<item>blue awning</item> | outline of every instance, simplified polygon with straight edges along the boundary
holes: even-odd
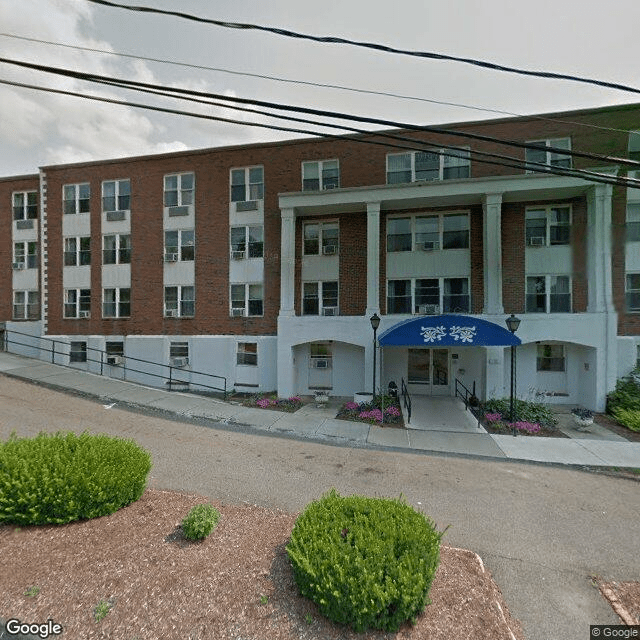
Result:
[[[506,328],[495,323],[474,317],[454,314],[432,316],[421,316],[401,322],[383,332],[379,338],[379,345],[387,346],[508,346],[521,344],[521,340],[513,334]]]

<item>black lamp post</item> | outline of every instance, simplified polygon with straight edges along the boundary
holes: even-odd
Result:
[[[511,374],[510,397],[510,420],[512,424],[513,436],[517,436],[517,432],[514,421],[514,397],[515,375],[515,365],[516,361],[515,354],[515,345],[511,345]],[[506,323],[509,330],[514,335],[522,321],[513,314],[508,318],[506,319]]]
[[[377,313],[375,313],[371,316],[370,321],[373,331],[373,391],[372,398],[374,405],[375,403],[376,374],[376,350],[377,340],[376,336],[379,325],[381,320]]]

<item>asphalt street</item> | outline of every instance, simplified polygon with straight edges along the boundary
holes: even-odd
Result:
[[[640,484],[632,480],[531,463],[507,462],[337,446],[265,434],[235,432],[227,426],[190,424],[137,413],[0,376],[0,439],[5,440],[14,429],[21,436],[36,435],[39,431],[84,430],[133,438],[152,453],[154,464],[149,481],[152,487],[191,492],[230,503],[248,503],[296,512],[334,486],[343,494],[357,493],[380,496],[405,496],[408,502],[432,518],[440,529],[449,527],[444,539],[447,544],[472,550],[480,554],[501,589],[512,614],[521,620],[528,640],[587,640],[590,624],[619,624],[619,620],[592,584],[590,575],[621,581],[640,579],[640,545],[639,526]]]

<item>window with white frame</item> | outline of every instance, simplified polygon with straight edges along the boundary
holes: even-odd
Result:
[[[14,258],[15,268],[27,269],[38,268],[37,242],[18,242],[14,244]]]
[[[85,213],[90,211],[90,183],[82,183],[80,184],[71,184],[63,186],[63,213],[66,215],[73,215],[81,213]]]
[[[116,318],[129,317],[131,314],[131,292],[130,288],[105,288],[103,291],[103,318]]]
[[[422,180],[429,181],[466,178],[470,177],[470,152],[468,148],[443,148],[430,150],[387,155],[387,184],[393,184],[413,182]]]
[[[64,266],[77,266],[90,265],[91,259],[90,243],[91,239],[89,235],[84,237],[74,237],[64,238]]]
[[[338,281],[329,281],[321,282],[303,282],[303,286],[302,315],[338,315]]]
[[[527,148],[525,151],[525,158],[527,163],[535,163],[551,167],[566,168],[571,168],[572,164],[572,160],[571,155],[562,153],[562,150],[571,151],[571,138],[559,138],[553,139],[527,141],[527,144],[536,145],[540,149]],[[526,170],[529,172],[542,169],[542,167],[533,167]]]
[[[422,278],[389,280],[387,284],[387,314],[409,314],[470,313],[469,278],[457,278],[441,277],[439,278]]]
[[[64,294],[64,318],[87,318],[90,314],[90,303],[91,293],[90,289],[65,289]]]
[[[183,229],[179,230],[165,231],[165,261],[193,261],[195,256],[195,233],[193,229]]]
[[[627,273],[626,276],[625,284],[626,310],[632,312],[640,312],[640,273]]]
[[[34,320],[39,318],[39,295],[37,290],[30,290],[28,291],[14,291],[13,302],[13,319],[18,320]]]
[[[38,202],[37,191],[28,191],[24,192],[14,192],[12,195],[13,220],[19,220],[36,219],[38,216]]]
[[[130,210],[131,187],[129,178],[121,180],[105,181],[102,184],[102,206],[103,212],[124,211]]]
[[[537,372],[564,372],[566,369],[564,344],[537,344]]]
[[[626,217],[626,241],[629,242],[640,241],[640,202],[630,202],[627,204]]]
[[[69,361],[72,363],[87,362],[87,341],[71,341],[70,346]]]
[[[571,206],[550,206],[526,209],[525,233],[526,245],[532,247],[562,245],[570,245],[571,229]]]
[[[310,344],[310,357],[309,366],[313,369],[332,369],[332,345],[328,342],[315,342]]]
[[[231,254],[232,258],[237,260],[247,258],[263,258],[263,236],[264,232],[262,224],[254,226],[241,226],[231,227],[230,232],[230,238]]]
[[[169,356],[171,365],[180,367],[185,366],[189,363],[189,343],[185,341],[170,341]]]
[[[178,285],[180,286],[166,286],[164,289],[164,315],[167,317],[193,317],[195,314],[195,286]]]
[[[541,275],[539,276],[527,276],[526,281],[526,312],[531,313],[570,313],[572,309],[571,298],[571,280],[570,276],[564,275]]]
[[[251,167],[232,169],[230,174],[231,182],[231,202],[238,202],[262,200],[264,196],[264,189],[263,166]]]
[[[304,224],[303,231],[304,240],[303,243],[303,255],[337,255],[339,243],[339,227],[338,222],[310,222]]]
[[[105,351],[107,355],[117,356],[124,357],[124,345],[123,341],[119,340],[120,341],[106,341],[105,346]]]
[[[242,284],[231,284],[230,289],[231,316],[263,316],[263,284],[258,284],[244,283]]]
[[[257,346],[257,342],[239,342],[237,345],[237,365],[257,366],[258,362]]]
[[[387,252],[430,251],[442,249],[468,249],[470,245],[470,222],[468,213],[453,213],[449,214],[420,215],[408,217],[393,217],[387,218]]]
[[[103,264],[129,264],[131,261],[131,236],[128,234],[103,235]]]
[[[303,191],[316,191],[339,188],[340,184],[340,176],[338,160],[324,160],[324,161],[302,162],[302,183]]]
[[[195,182],[194,173],[181,173],[183,174],[166,175],[164,178],[164,207],[186,206],[194,204],[194,188]]]

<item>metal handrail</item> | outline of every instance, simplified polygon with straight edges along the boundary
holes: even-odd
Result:
[[[174,370],[183,371],[182,367],[177,367],[131,356],[123,355],[124,363],[122,367],[124,380],[127,371],[165,380],[170,391],[173,384],[188,383],[188,380],[179,380],[174,378]],[[69,345],[66,342],[43,336],[37,336],[12,329],[5,329],[4,344],[15,344],[51,353],[51,363],[61,366],[65,366],[77,370],[77,367],[56,361],[56,355],[67,355],[61,350],[56,351],[56,344]],[[193,384],[199,387],[222,393],[226,400],[228,394],[226,377],[198,371],[189,370],[189,374],[222,380],[222,386],[216,386],[198,382]],[[135,369],[127,365],[128,360],[168,369],[168,380],[166,373],[160,374]],[[106,351],[87,346],[87,351],[99,353],[99,359],[87,357],[86,362],[100,363],[100,375],[106,375],[104,369],[106,355],[110,355]],[[10,333],[28,337],[32,340],[47,341],[52,345],[32,344],[8,338]]]
[[[403,401],[404,407],[407,412],[407,423],[410,423],[412,410],[412,404],[410,395],[406,384],[403,377],[401,379],[401,394]]]
[[[475,397],[475,380],[473,383],[473,391],[469,391],[469,390],[460,380],[456,378],[455,381],[455,396],[461,398],[465,404],[465,408],[468,408],[469,402],[469,397]],[[460,391],[458,387],[461,387],[464,392]]]

